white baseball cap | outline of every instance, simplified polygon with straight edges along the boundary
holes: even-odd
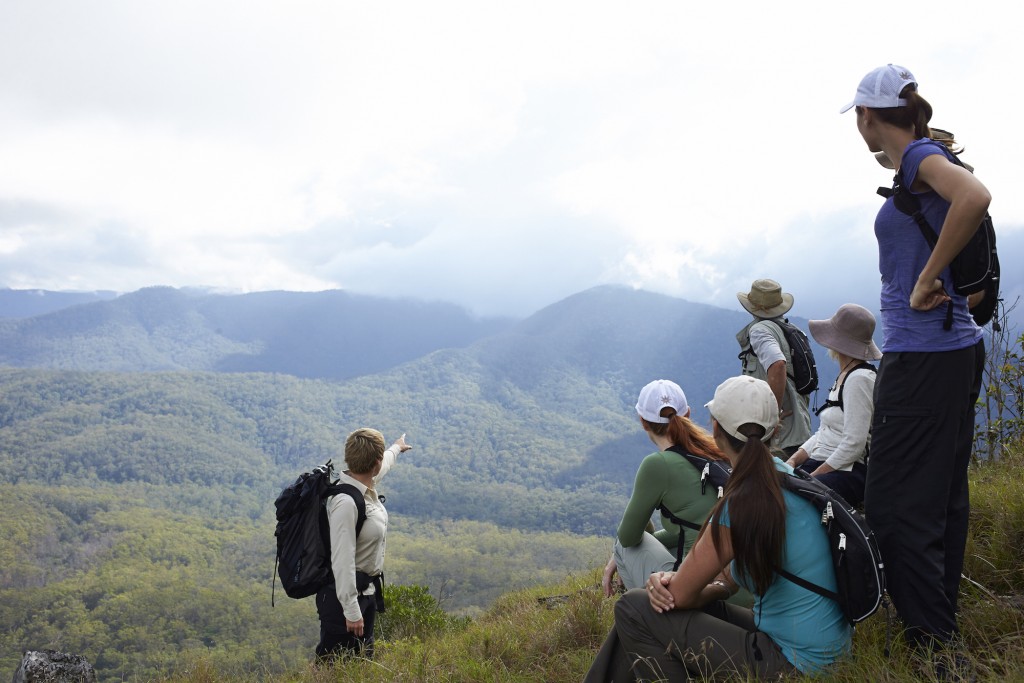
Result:
[[[907,85],[913,85],[915,90],[918,85],[912,73],[904,67],[892,64],[886,64],[871,71],[862,79],[857,89],[855,98],[839,110],[842,114],[858,105],[870,108],[892,108],[906,106],[907,101],[899,96]]]
[[[689,408],[685,394],[678,384],[669,380],[659,379],[648,383],[641,391],[635,408],[638,415],[648,422],[664,424],[670,422],[671,418],[662,416],[660,411],[667,406],[672,407],[678,415],[685,416]]]
[[[742,425],[750,423],[762,426],[766,432],[761,441],[769,442],[773,435],[779,419],[779,408],[775,396],[767,382],[750,376],[736,376],[728,379],[717,387],[713,400],[705,404],[711,415],[727,433],[744,442],[749,439],[738,430]]]

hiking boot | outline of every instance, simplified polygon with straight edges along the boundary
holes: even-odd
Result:
[[[942,683],[977,683],[977,675],[972,661],[962,653],[956,652],[937,653],[931,664],[932,673],[935,681]]]

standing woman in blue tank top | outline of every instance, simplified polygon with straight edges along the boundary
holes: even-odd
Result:
[[[858,130],[871,153],[883,153],[902,174],[905,188],[919,197],[924,215],[940,235],[932,252],[913,219],[896,208],[891,198],[886,200],[874,221],[882,280],[880,312],[883,329],[883,357],[877,374],[864,512],[878,538],[885,565],[888,590],[903,621],[907,642],[927,654],[957,644],[957,601],[968,527],[969,503],[967,472],[972,449],[976,400],[979,394],[984,360],[983,334],[970,315],[967,299],[952,292],[949,264],[982,222],[992,197],[974,174],[952,162],[947,146],[930,138],[931,105],[918,94],[918,84],[909,69],[891,64],[874,69],[860,82],[855,99],[840,111],[855,110]],[[944,323],[952,301],[952,326],[947,330]]]

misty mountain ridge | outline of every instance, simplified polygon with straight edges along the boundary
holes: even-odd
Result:
[[[745,311],[729,310],[619,285],[601,285],[563,299],[522,320],[478,317],[452,304],[376,297],[333,290],[312,293],[276,291],[234,295],[160,287],[147,288],[112,299],[79,304],[30,318],[2,319],[7,312],[0,308],[0,365],[92,372],[254,372],[291,375],[300,378],[342,380],[375,375],[440,351],[467,350],[473,363],[481,365],[483,387],[507,380],[527,392],[553,384],[554,394],[565,372],[586,383],[605,382],[621,393],[622,405],[630,405],[641,385],[655,378],[672,378],[698,400],[691,401],[695,419],[704,416],[703,404],[721,380],[739,371],[735,334],[751,319]],[[825,352],[813,342],[824,388],[836,374]],[[793,317],[793,321],[806,330],[806,319]]]
[[[382,299],[335,290],[311,293],[271,292],[229,295],[154,286],[112,299],[76,305],[25,319],[0,319],[0,365],[91,371],[147,372],[158,371],[268,372],[311,378],[342,379],[381,371],[441,348],[460,347],[509,327],[511,320],[498,318],[481,319],[453,305],[401,299]]]
[[[0,318],[27,318],[52,312],[76,305],[113,299],[118,296],[118,292],[106,291],[78,292],[52,291],[37,289],[22,289],[0,288]]]
[[[333,290],[318,292],[265,292],[231,295],[165,287],[147,288],[112,299],[77,304],[29,318],[10,318],[0,297],[0,365],[82,371],[151,372],[159,371],[279,373],[303,378],[343,380],[376,374],[443,350],[473,348],[472,356],[492,377],[507,378],[526,391],[556,380],[559,369],[573,371],[589,381],[612,381],[630,394],[652,378],[671,378],[702,396],[739,367],[734,335],[750,319],[748,314],[617,285],[604,285],[567,297],[522,320],[477,317],[452,304],[381,298]],[[821,374],[829,375],[828,359],[822,350],[818,357]],[[793,319],[806,329],[806,320]],[[700,414],[703,401],[693,408]]]
[[[6,321],[0,332],[6,364],[47,370],[4,372],[6,403],[0,401],[0,433],[13,447],[10,474],[31,480],[67,474],[79,481],[213,484],[231,485],[233,466],[222,476],[218,464],[248,462],[247,470],[273,489],[314,464],[335,456],[347,430],[366,424],[380,427],[390,439],[407,430],[417,456],[388,476],[396,513],[423,514],[451,495],[461,502],[451,516],[544,530],[553,523],[541,501],[557,489],[564,505],[557,529],[605,533],[616,524],[638,462],[650,449],[633,411],[638,389],[655,378],[670,378],[684,386],[695,422],[707,425],[706,402],[722,379],[740,371],[735,336],[750,315],[619,286],[602,286],[571,296],[519,322],[478,320],[452,307],[358,297],[337,293],[196,297],[167,288],[148,289],[110,301],[83,305],[22,321]],[[836,372],[821,351],[823,388]],[[414,343],[390,349],[381,340],[390,335]],[[291,379],[298,362],[311,379]],[[223,372],[240,366],[248,361],[248,372]],[[289,342],[298,345],[291,357],[284,352]]]

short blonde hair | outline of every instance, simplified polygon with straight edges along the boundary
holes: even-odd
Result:
[[[371,472],[376,464],[383,456],[385,448],[385,441],[381,432],[371,428],[361,428],[352,432],[347,438],[345,444],[344,459],[348,469],[353,473],[360,474]]]

